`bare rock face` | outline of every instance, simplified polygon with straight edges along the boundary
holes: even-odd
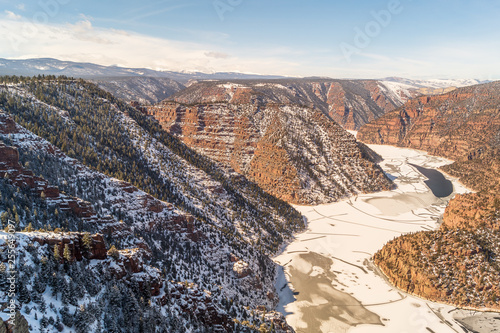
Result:
[[[239,279],[242,279],[252,274],[252,272],[250,268],[249,267],[248,263],[245,262],[240,260],[240,261],[235,262],[233,265],[233,270],[236,275]]]
[[[17,133],[17,129],[16,124],[12,118],[3,113],[0,113],[0,134],[6,134]]]
[[[443,216],[443,222],[439,230],[404,235],[388,243],[374,257],[375,262],[396,286],[411,293],[436,301],[449,303],[461,307],[498,311],[500,298],[498,255],[500,248],[500,81],[487,84],[458,89],[442,95],[420,97],[409,102],[399,109],[363,127],[357,136],[366,143],[384,143],[425,150],[431,153],[454,159],[455,163],[443,167],[444,171],[460,179],[463,183],[478,192],[458,195],[450,201]]]
[[[206,82],[201,82],[193,85],[169,98],[169,100],[188,105],[222,103],[245,104],[274,103],[284,105],[297,105],[315,108],[328,115],[346,129],[356,130],[368,122],[377,118],[401,105],[410,97],[406,95],[398,95],[381,82],[373,80],[343,80],[321,79],[289,79],[285,80],[267,80],[259,81],[249,80]]]
[[[99,234],[91,235],[91,244],[87,247],[83,241],[84,234],[72,232],[70,233],[47,233],[35,234],[32,240],[42,245],[48,244],[52,249],[57,245],[59,249],[59,254],[62,259],[66,244],[69,249],[71,257],[71,261],[81,261],[84,257],[88,259],[95,259],[102,260],[107,258],[107,252],[105,243],[103,237]]]
[[[358,133],[358,139],[366,143],[389,144],[424,150],[432,154],[443,156],[456,160],[486,146],[495,145],[500,129],[500,118],[499,114],[500,100],[500,81],[487,84],[457,89],[446,94],[435,96],[424,96],[413,99],[400,108],[363,127]]]
[[[347,129],[352,130],[357,130],[364,125],[395,109],[400,104],[397,98],[395,98],[382,89],[380,83],[376,81],[358,81],[352,82],[349,81],[345,82],[339,82],[333,83],[328,87],[327,102],[329,106],[329,110],[328,114],[337,122]]]
[[[390,184],[381,171],[363,151],[353,136],[348,133],[319,109],[294,105],[302,96],[297,90],[291,98],[289,88],[284,87],[232,84],[220,84],[216,85],[203,85],[196,90],[192,87],[185,89],[191,92],[175,97],[176,102],[170,101],[147,107],[147,112],[159,121],[163,128],[179,138],[190,147],[247,177],[269,193],[286,201],[299,204],[315,204],[331,202],[355,193],[376,191],[389,188]],[[326,94],[328,89],[323,85],[317,85],[317,94]],[[308,98],[319,99],[311,91]],[[285,95],[278,95],[277,91],[285,91]],[[263,93],[274,94],[270,98]],[[284,105],[281,101],[291,104]],[[264,91],[254,90],[258,88]]]

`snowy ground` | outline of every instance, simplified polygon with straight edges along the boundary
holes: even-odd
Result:
[[[469,311],[459,311],[453,307],[429,302],[403,293],[390,285],[371,263],[370,257],[388,241],[404,233],[436,229],[448,201],[457,193],[468,191],[453,178],[454,193],[446,198],[436,198],[424,183],[427,179],[408,163],[430,168],[435,168],[452,162],[446,159],[430,156],[420,151],[386,146],[369,146],[385,159],[380,165],[398,186],[394,191],[362,195],[337,203],[312,207],[297,207],[309,220],[308,231],[300,235],[274,260],[284,267],[284,273],[279,276],[277,284],[281,300],[278,310],[286,314],[288,323],[299,332],[409,332],[464,332],[464,323],[457,322],[456,317],[469,317],[474,314]],[[492,332],[494,327],[490,327],[484,332]],[[488,325],[486,318],[481,325]]]

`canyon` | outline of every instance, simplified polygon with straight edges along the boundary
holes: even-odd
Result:
[[[346,132],[334,119],[343,119],[341,123],[349,128],[356,128],[357,123],[374,119],[384,113],[384,108],[394,109],[396,103],[387,96],[376,81],[327,81],[298,80],[278,81],[203,82],[192,85],[159,104],[148,106],[136,105],[138,109],[158,120],[163,128],[197,151],[219,162],[255,182],[266,191],[286,201],[299,204],[315,204],[331,202],[350,195],[387,189],[391,185],[374,163],[373,155],[367,147],[358,143],[354,137]]]
[[[458,89],[442,95],[419,97],[361,129],[357,137],[368,143],[381,143],[421,149],[434,154],[450,158],[456,161],[441,168],[450,175],[459,178],[461,182],[477,192],[458,195],[451,201],[446,209],[439,230],[406,235],[387,243],[375,256],[375,261],[394,284],[400,288],[430,299],[466,308],[498,310],[499,293],[497,280],[499,267],[496,261],[498,253],[498,232],[500,228],[499,208],[500,164],[499,150],[500,118],[500,82],[486,84]]]
[[[469,320],[492,320],[487,314],[472,315],[461,308],[498,311],[499,174],[500,88],[498,82],[462,88],[447,88],[437,81],[426,87],[396,78],[380,80],[336,80],[324,78],[237,79],[231,78],[203,81],[184,75],[182,84],[167,77],[143,77],[139,70],[133,76],[94,78],[92,82],[64,77],[3,78],[0,90],[0,214],[3,228],[10,220],[16,225],[19,259],[28,263],[20,268],[20,307],[17,317],[36,331],[83,331],[95,326],[110,328],[127,325],[138,330],[155,326],[172,332],[214,330],[229,332],[266,331],[287,332],[351,331],[360,332],[413,330],[450,331],[464,329]],[[6,263],[7,232],[0,232],[0,263]],[[425,327],[407,321],[415,315],[427,323]],[[118,68],[94,67],[99,71],[123,71]]]

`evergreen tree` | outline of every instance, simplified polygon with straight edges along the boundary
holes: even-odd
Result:
[[[60,251],[59,246],[60,245],[56,244],[54,246],[53,255],[54,253],[54,258],[56,262],[59,262],[60,258]]]
[[[72,314],[71,314],[67,305],[64,305],[62,309],[60,311],[62,323],[68,327],[72,327],[74,323],[74,319]]]
[[[63,252],[63,257],[67,262],[71,262],[72,258],[71,251],[69,247],[69,244],[65,244]]]
[[[117,259],[119,256],[119,252],[113,244],[108,251],[108,254],[115,259]]]
[[[85,232],[83,235],[83,240],[82,238],[83,244],[86,250],[90,252],[92,250],[92,246],[93,242],[89,232]]]

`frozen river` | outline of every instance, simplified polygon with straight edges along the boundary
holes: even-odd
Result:
[[[278,310],[285,314],[288,322],[298,332],[354,332],[402,332],[464,332],[467,327],[479,327],[478,321],[489,330],[478,329],[478,332],[493,332],[494,315],[478,315],[468,311],[462,311],[450,306],[433,303],[405,294],[390,285],[371,263],[371,256],[387,242],[404,233],[435,229],[439,227],[439,221],[449,200],[457,193],[468,192],[457,180],[446,177],[434,170],[452,161],[428,155],[422,151],[385,146],[371,145],[370,147],[385,159],[379,164],[398,187],[391,191],[363,195],[336,203],[311,207],[296,206],[308,220],[308,229],[296,237],[275,260],[284,268],[277,283],[281,301]]]

